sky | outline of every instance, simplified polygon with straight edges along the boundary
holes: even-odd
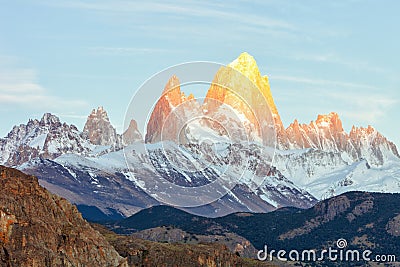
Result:
[[[400,146],[400,74],[400,31],[399,1],[358,1],[354,0],[332,1],[293,1],[289,0],[239,1],[129,1],[122,0],[106,1],[62,0],[9,1],[0,0],[0,136],[4,136],[17,124],[25,123],[31,118],[40,118],[46,111],[58,115],[62,120],[76,125],[81,130],[91,109],[102,106],[106,109],[113,125],[121,132],[127,107],[133,95],[148,78],[169,66],[192,61],[209,61],[227,64],[246,51],[256,58],[261,74],[269,76],[273,96],[285,127],[296,118],[303,124],[315,120],[318,114],[338,113],[347,132],[352,125],[361,126],[372,125],[391,140]]]

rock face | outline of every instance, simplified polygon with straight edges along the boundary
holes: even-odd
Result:
[[[97,110],[93,109],[87,120],[85,125],[83,131],[88,137],[91,143],[95,145],[110,146],[115,146],[118,142],[118,137],[115,128],[111,124],[107,114],[103,107],[99,107]]]
[[[40,120],[30,120],[26,125],[22,124],[14,127],[8,135],[4,139],[0,139],[0,164],[11,166],[17,166],[32,159],[37,157],[54,158],[66,153],[85,154],[89,152],[92,147],[88,140],[85,139],[75,126],[60,122],[59,118],[47,112]]]
[[[26,175],[16,170],[0,166],[0,266],[122,266],[126,266],[126,262],[104,238],[101,234],[94,230],[90,226],[81,216],[77,209],[66,200],[60,197],[53,195],[39,185],[36,177]]]
[[[187,97],[185,95],[180,89],[180,82],[177,76],[173,75],[168,81],[160,98],[154,108],[147,126],[147,131],[145,139],[145,143],[154,143],[163,140],[175,140],[179,130],[178,125],[180,125],[179,121],[184,121],[185,116],[185,112],[189,111],[186,108],[195,104],[194,98],[192,94]],[[177,107],[188,101],[190,101],[190,105],[185,105],[185,108],[180,108],[174,109]]]
[[[352,162],[357,161],[363,158],[367,159],[368,163],[379,166],[383,164],[388,155],[393,155],[400,158],[396,147],[393,143],[389,141],[371,126],[367,128],[362,127],[358,128],[353,126],[349,134],[345,132],[338,114],[333,112],[327,115],[318,115],[317,119],[309,124],[299,124],[297,120],[286,129],[287,144],[279,144],[280,147],[287,147],[293,149],[298,149],[311,148],[327,152],[334,152],[345,153],[345,157]]]
[[[70,153],[87,156],[96,156],[120,149],[125,146],[142,140],[142,136],[138,130],[136,120],[132,120],[127,130],[121,135],[117,134],[115,128],[111,125],[106,111],[101,106],[97,109],[93,109],[92,113],[88,117],[83,132],[79,131],[76,126],[72,124],[62,123],[58,117],[49,113],[45,113],[41,119],[29,120],[27,124],[22,124],[13,128],[5,138],[0,138],[0,163],[7,166],[16,167],[39,158],[50,159],[54,159],[64,154]]]
[[[395,145],[383,136],[371,126],[367,128],[359,127],[353,127],[350,133],[345,132],[338,114],[334,112],[324,115],[318,115],[317,119],[307,124],[301,124],[296,120],[286,128],[283,125],[277,108],[274,102],[267,76],[262,76],[253,57],[247,53],[243,53],[226,67],[222,67],[216,74],[201,108],[192,106],[191,98],[186,99],[185,95],[180,91],[179,81],[176,76],[171,77],[165,88],[164,93],[152,114],[145,141],[155,142],[161,140],[160,135],[163,130],[164,139],[175,140],[179,130],[175,127],[180,124],[175,121],[185,119],[185,113],[196,112],[200,116],[205,115],[210,116],[224,125],[230,124],[225,122],[230,117],[226,115],[226,110],[221,110],[224,105],[232,108],[244,115],[245,121],[242,116],[241,122],[236,122],[233,128],[246,128],[248,133],[259,133],[264,119],[274,123],[276,136],[276,145],[279,150],[311,148],[329,153],[331,152],[341,154],[344,160],[349,163],[358,161],[365,158],[368,163],[380,167],[388,157],[394,156],[399,158],[400,156]],[[175,111],[172,119],[165,123],[173,108],[180,106],[179,112]],[[232,131],[232,136],[240,136],[238,132]],[[269,107],[270,115],[266,114]],[[193,105],[198,102],[193,101]],[[172,137],[167,136],[172,133]]]
[[[248,132],[258,132],[259,136],[261,127],[269,127],[263,123],[269,124],[274,123],[277,136],[279,143],[286,142],[286,138],[283,125],[271,93],[268,76],[261,76],[255,59],[247,53],[242,53],[240,56],[226,67],[221,68],[217,73],[210,88],[207,93],[204,103],[205,108],[209,113],[217,110],[221,105],[225,104],[233,108],[244,115],[251,125]],[[273,146],[276,144],[268,144]]]
[[[138,129],[137,122],[133,119],[132,119],[128,128],[123,134],[122,136],[122,140],[124,145],[129,145],[135,142],[140,141],[143,139],[141,134]]]

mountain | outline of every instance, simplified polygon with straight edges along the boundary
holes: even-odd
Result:
[[[141,134],[138,129],[138,126],[136,120],[133,119],[132,118],[128,127],[124,133],[122,135],[122,141],[123,145],[129,145],[143,140],[143,138]]]
[[[219,69],[215,76],[204,101],[204,105],[208,115],[215,112],[223,106],[228,106],[236,112],[243,114],[247,119],[251,126],[247,126],[249,134],[258,132],[259,137],[262,126],[268,128],[269,124],[274,124],[279,144],[283,141],[279,139],[286,137],[280,133],[285,131],[272,95],[267,75],[262,77],[259,70],[255,59],[247,53],[242,53],[238,58],[228,65]],[[272,137],[261,136],[264,140]],[[275,143],[267,145],[275,146]],[[273,135],[275,141],[275,131]],[[241,119],[242,124],[245,120]]]
[[[45,114],[41,120],[31,120],[25,125],[15,126],[8,136],[0,140],[0,163],[9,166],[15,166],[24,171],[38,176],[41,185],[79,205],[96,207],[106,216],[129,216],[142,209],[165,202],[174,205],[186,205],[185,210],[201,215],[216,217],[240,211],[247,212],[267,212],[287,206],[309,208],[318,201],[349,191],[400,192],[400,159],[396,146],[371,126],[364,127],[353,127],[349,133],[344,130],[338,114],[318,115],[317,119],[307,124],[301,124],[296,120],[285,129],[273,98],[268,78],[261,75],[256,62],[249,54],[243,53],[229,65],[218,70],[202,104],[191,94],[186,95],[181,89],[178,77],[174,75],[167,81],[163,92],[151,113],[144,139],[138,130],[136,121],[132,118],[128,128],[123,134],[118,134],[111,124],[106,111],[101,106],[91,112],[82,133],[75,126],[61,123],[55,115]],[[221,185],[217,191],[208,187],[213,184]],[[85,209],[90,216],[91,209]]]
[[[106,111],[101,106],[97,109],[93,109],[92,113],[88,117],[83,132],[80,132],[75,125],[65,123],[60,121],[58,117],[49,113],[44,114],[40,120],[35,119],[29,120],[27,124],[21,124],[13,128],[5,138],[0,138],[0,164],[8,166],[20,166],[37,158],[54,159],[62,155],[70,153],[78,155],[91,156],[91,157],[121,149],[124,145],[128,145],[138,141],[142,140],[141,134],[138,130],[136,121],[132,120],[127,130],[121,135],[117,134],[115,128],[111,125]]]
[[[175,108],[190,100],[190,104],[185,106],[191,108],[197,104],[193,100],[193,95],[186,96],[180,89],[180,82],[177,76],[173,75],[168,81],[160,98],[156,104],[153,110],[147,125],[147,132],[145,138],[145,143],[153,143],[165,140],[176,140],[176,135],[180,129],[179,126],[180,125],[179,121],[185,121],[185,111],[188,111],[188,108],[180,108],[176,111]]]
[[[343,158],[350,162],[354,162],[362,159],[366,159],[370,165],[381,166],[387,161],[388,156],[392,156],[400,157],[396,147],[393,143],[389,141],[371,126],[367,128],[353,126],[349,134],[345,132],[338,114],[333,112],[327,115],[318,115],[317,119],[308,124],[300,124],[296,121],[289,126],[286,130],[288,138],[288,146],[292,149],[298,149],[311,148],[327,152],[341,152]]]
[[[116,212],[128,217],[141,209],[159,204],[157,194],[162,194],[156,186],[151,195],[142,189],[144,178],[154,183],[154,178],[162,175],[168,181],[172,181],[182,186],[190,187],[202,185],[206,185],[218,176],[216,166],[211,166],[203,171],[182,173],[167,160],[161,147],[156,146],[144,151],[140,143],[126,147],[125,149],[95,157],[87,157],[71,154],[61,156],[54,160],[40,159],[21,166],[23,171],[37,176],[41,185],[55,193],[66,197],[76,204],[94,206],[98,207],[103,213],[111,215]],[[281,206],[309,207],[316,203],[316,199],[305,191],[300,189],[282,175],[276,169],[270,171],[268,178],[261,186],[252,185],[250,177],[241,181],[225,196],[209,204],[185,209],[194,213],[213,217],[225,215],[237,211],[253,211],[260,212],[273,210]],[[172,154],[177,162],[193,162],[195,158],[191,158],[189,153],[185,152],[174,143],[165,143],[168,152]],[[262,163],[263,158],[256,155],[250,155],[251,151],[244,150],[236,157],[245,159],[250,157]],[[128,169],[125,162],[125,154],[131,155],[134,160],[134,172]],[[231,172],[232,176],[237,177],[238,173]],[[237,147],[231,151],[237,151]]]
[[[381,192],[400,192],[400,163],[399,156],[396,146],[371,126],[367,128],[353,126],[349,134],[345,132],[338,114],[333,112],[327,115],[318,115],[317,119],[307,124],[300,124],[296,121],[286,129],[288,140],[287,146],[291,148],[290,150],[278,150],[274,163],[279,170],[297,185],[308,190],[318,198],[322,199],[350,191],[359,190]]]
[[[77,209],[64,199],[52,194],[38,184],[38,180],[32,176],[26,175],[17,170],[0,166],[0,266],[7,266],[127,266],[126,260],[121,257],[117,252],[105,239],[101,234],[94,230],[90,226],[81,216]]]
[[[125,146],[129,145],[142,140],[142,136],[138,129],[137,122],[132,118],[127,129],[121,135],[117,133],[115,128],[112,125],[110,121],[106,110],[102,107],[98,107],[97,109],[93,109],[91,113],[88,117],[83,130],[83,136],[89,139],[90,143],[99,147],[106,147],[107,149],[101,153],[109,152],[121,149]]]
[[[129,171],[125,165],[123,151],[109,153],[96,157],[85,157],[73,154],[68,154],[61,156],[54,160],[44,159],[38,159],[20,167],[25,172],[37,176],[40,184],[55,194],[65,197],[73,203],[79,205],[93,206],[98,208],[105,214],[112,217],[120,215],[126,217],[142,209],[158,204],[159,202],[149,195],[139,187],[133,178],[129,175]],[[86,216],[86,210],[89,217],[92,211],[84,209],[80,211]]]
[[[207,236],[202,237],[202,244],[197,240],[198,236],[186,237],[191,242],[171,244],[148,241],[138,237],[117,235],[101,226],[93,224],[91,225],[83,219],[77,209],[66,200],[50,193],[39,185],[35,177],[24,174],[17,170],[0,166],[0,266],[19,266],[23,267],[56,266],[117,266],[121,267],[136,266],[158,266],[167,264],[173,266],[274,266],[267,263],[260,263],[255,260],[243,258],[245,252],[254,250],[246,240],[233,234],[218,237],[225,240],[221,243],[210,242],[211,237]],[[231,251],[224,243],[230,245],[233,250],[242,252],[241,256]],[[179,231],[178,235],[185,234]]]
[[[91,143],[95,145],[108,146],[113,146],[118,145],[118,137],[115,128],[111,124],[107,113],[102,106],[97,109],[93,109],[91,113],[88,117],[84,127],[83,132],[89,139]]]
[[[47,112],[40,120],[29,120],[27,124],[22,124],[13,128],[5,138],[0,139],[0,164],[11,166],[18,166],[35,158],[40,157],[53,159],[63,154],[70,153],[81,155],[88,154],[94,147],[89,141],[83,137],[82,133],[78,130],[76,126],[60,122],[59,118]]]
[[[263,249],[264,245],[268,245],[269,250],[276,249],[293,250],[315,249],[319,251],[329,247],[335,248],[335,242],[342,237],[347,241],[347,249],[355,249],[361,251],[369,248],[373,253],[371,258],[376,255],[395,255],[396,259],[400,259],[400,245],[399,241],[400,231],[399,217],[400,211],[400,194],[391,194],[356,192],[350,192],[320,202],[312,208],[304,210],[293,208],[284,208],[268,213],[237,213],[214,219],[196,216],[174,208],[166,206],[153,207],[142,211],[111,226],[112,230],[127,233],[136,232],[143,233],[147,229],[154,229],[158,227],[169,227],[175,229],[180,229],[193,235],[225,235],[229,233],[234,233],[247,239],[258,249]],[[320,262],[315,266],[329,266]],[[365,266],[370,264],[359,262]],[[345,264],[340,266],[349,266]]]

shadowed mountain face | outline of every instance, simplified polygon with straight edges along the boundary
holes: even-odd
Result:
[[[37,178],[26,175],[17,170],[0,166],[0,266],[119,266],[127,266],[125,261],[108,242],[83,219],[77,209],[66,200],[52,194],[38,184]]]

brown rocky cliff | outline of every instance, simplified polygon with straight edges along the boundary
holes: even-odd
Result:
[[[66,200],[52,194],[40,186],[36,177],[26,175],[17,170],[0,166],[0,266],[126,266],[126,262],[104,238],[101,234],[91,228],[89,224],[83,219],[77,209]]]

